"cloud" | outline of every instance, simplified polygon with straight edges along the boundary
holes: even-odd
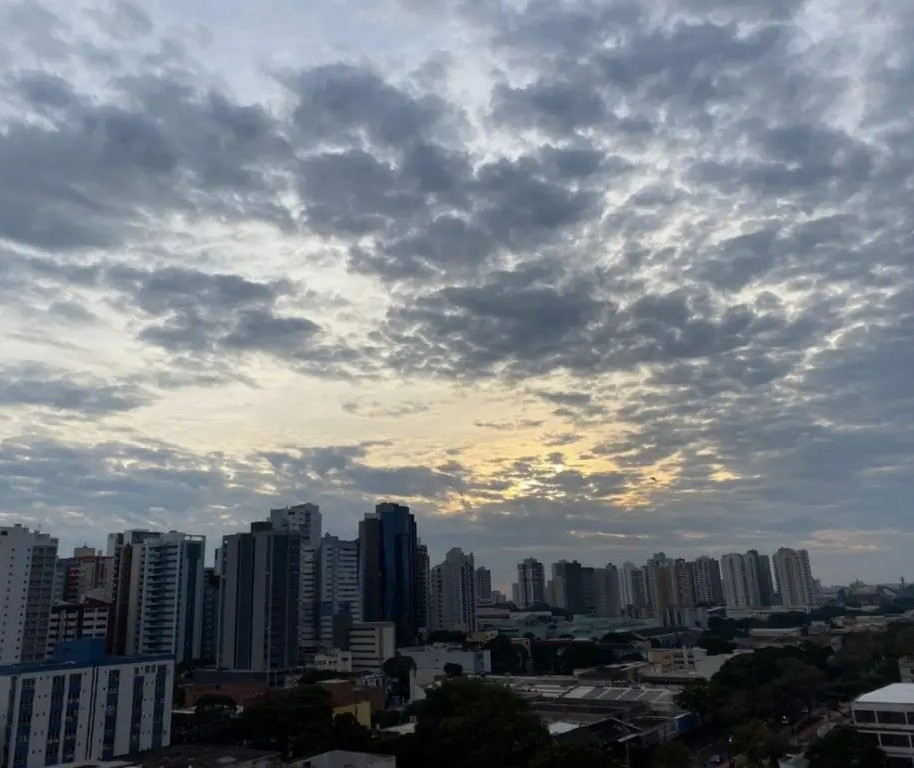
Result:
[[[136,510],[137,519],[179,520],[195,506],[235,524],[274,494],[318,497],[351,524],[378,495],[402,496],[421,506],[433,546],[456,542],[500,563],[506,550],[635,557],[652,548],[771,547],[786,540],[819,542],[818,564],[840,573],[839,548],[854,553],[866,526],[901,532],[910,527],[911,395],[912,222],[911,11],[901,1],[864,9],[819,1],[680,0],[559,3],[411,0],[408,11],[393,4],[385,23],[403,31],[403,44],[378,49],[343,7],[319,45],[285,52],[263,18],[251,21],[239,46],[231,21],[192,4],[187,16],[213,29],[206,47],[164,9],[102,2],[87,10],[20,3],[4,12],[0,131],[0,310],[13,352],[1,369],[9,507],[85,520],[98,504]],[[127,421],[148,403],[167,412],[180,387],[205,384],[215,405],[235,381],[270,390],[291,370],[302,386],[282,390],[288,421],[271,436],[264,396],[237,429],[264,443],[231,458],[152,434],[110,437],[105,414]],[[32,412],[99,429],[93,445],[14,433]],[[419,437],[397,421],[435,411],[445,389],[465,411],[459,424]],[[397,389],[398,399],[355,398],[342,379],[369,377]],[[426,22],[408,14],[428,14],[455,33],[428,39],[406,32]],[[87,374],[78,356],[97,344],[112,370]],[[510,432],[537,428],[542,446],[512,448]],[[465,431],[474,422],[493,446],[479,459]],[[64,478],[61,495],[31,471]],[[388,445],[359,443],[353,423]],[[497,419],[475,399],[505,403]],[[884,561],[900,569],[905,558],[892,549]],[[824,520],[843,535],[824,537]]]
[[[35,407],[73,413],[88,417],[101,417],[108,414],[133,410],[151,402],[151,396],[137,385],[129,383],[109,383],[103,379],[83,374],[73,375],[38,364],[0,367],[0,407]]]

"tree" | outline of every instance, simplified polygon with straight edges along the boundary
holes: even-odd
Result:
[[[473,678],[456,678],[444,682],[437,688],[430,690],[422,708],[417,715],[416,736],[426,757],[426,764],[442,768],[527,768],[531,759],[550,744],[549,736],[539,717],[532,711],[527,701],[505,686]]]
[[[683,743],[679,741],[672,741],[658,746],[652,750],[650,762],[650,768],[690,768],[691,764],[691,757],[689,751]]]
[[[410,673],[417,668],[414,659],[408,656],[403,656],[399,653],[383,662],[382,669],[390,685],[393,695],[404,701],[408,701],[410,697]]]
[[[360,724],[352,714],[347,713],[333,717],[329,738],[329,748],[360,752],[365,750],[369,747],[372,738],[369,730]]]
[[[572,742],[550,744],[533,758],[529,764],[529,768],[621,768],[621,764],[614,758],[606,754],[594,745]]]
[[[239,739],[248,741],[255,748],[276,750],[286,757],[300,757],[318,753],[328,747],[332,725],[332,711],[329,692],[319,686],[300,686],[293,689],[270,695],[259,700],[247,707],[237,721],[237,734]]]
[[[515,644],[506,636],[501,634],[488,642],[484,647],[491,655],[492,671],[496,674],[520,674],[525,671],[527,656],[525,648]]]
[[[692,712],[703,722],[710,716],[714,708],[714,701],[708,681],[702,679],[690,682],[676,695],[675,700],[678,706],[687,711]]]
[[[751,720],[733,729],[732,736],[732,747],[734,752],[743,756],[747,768],[767,768],[775,764],[776,759],[787,753],[789,745],[783,736],[760,720]]]
[[[809,768],[884,768],[887,764],[886,754],[868,737],[849,728],[838,727],[810,747],[805,756],[809,761]]]
[[[458,663],[449,662],[444,665],[443,670],[445,674],[448,678],[453,678],[463,676],[463,669],[462,665]]]

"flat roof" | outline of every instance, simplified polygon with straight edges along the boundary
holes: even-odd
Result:
[[[914,683],[894,683],[871,692],[862,695],[855,699],[853,703],[876,704],[909,704],[914,705]]]

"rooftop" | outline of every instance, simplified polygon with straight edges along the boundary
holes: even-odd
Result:
[[[122,760],[125,764],[139,768],[187,768],[191,765],[195,768],[227,768],[235,763],[271,760],[279,761],[280,755],[276,752],[257,750],[227,746],[189,745],[177,745],[125,756]]]
[[[862,695],[853,702],[856,704],[907,704],[914,705],[914,683],[894,683],[871,692]]]

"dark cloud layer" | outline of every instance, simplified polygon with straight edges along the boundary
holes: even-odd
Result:
[[[0,83],[0,291],[6,312],[89,328],[114,311],[154,362],[148,384],[14,361],[0,369],[0,405],[96,419],[137,409],[184,382],[242,377],[259,356],[309,376],[386,379],[503,387],[569,425],[543,434],[537,456],[492,456],[490,466],[469,468],[455,446],[449,464],[380,460],[374,446],[284,448],[233,459],[195,456],[147,437],[92,447],[12,435],[4,445],[6,512],[85,514],[105,488],[116,488],[107,516],[152,514],[153,498],[173,495],[166,517],[195,506],[241,517],[266,501],[262,482],[336,504],[350,516],[375,496],[405,496],[431,512],[463,512],[428,522],[432,538],[459,534],[468,549],[587,547],[613,556],[695,541],[695,548],[807,540],[827,558],[879,531],[910,533],[914,270],[910,190],[914,176],[910,39],[914,18],[906,2],[880,3],[863,25],[859,9],[806,0],[760,3],[707,0],[530,2],[409,0],[408,11],[460,24],[489,76],[481,101],[458,100],[466,81],[431,89],[429,77],[402,78],[364,60],[283,69],[271,84],[275,97],[241,99],[163,39],[154,58],[103,57],[117,40],[155,37],[156,15],[124,3],[105,5],[91,17],[103,34],[90,47],[41,5],[19,6],[7,19],[22,46],[67,66],[12,65]],[[205,242],[207,226],[263,228],[289,243],[289,271],[327,263],[375,286],[383,302],[348,313],[361,321],[358,331],[339,331],[327,295],[261,267],[261,254],[212,262],[156,233],[191,230]],[[411,396],[400,405],[345,395],[343,410],[366,419],[420,417],[429,407]],[[541,429],[543,419],[512,414],[476,423],[484,435]],[[68,498],[23,494],[55,472]],[[829,22],[812,36],[806,27],[824,16]]]

